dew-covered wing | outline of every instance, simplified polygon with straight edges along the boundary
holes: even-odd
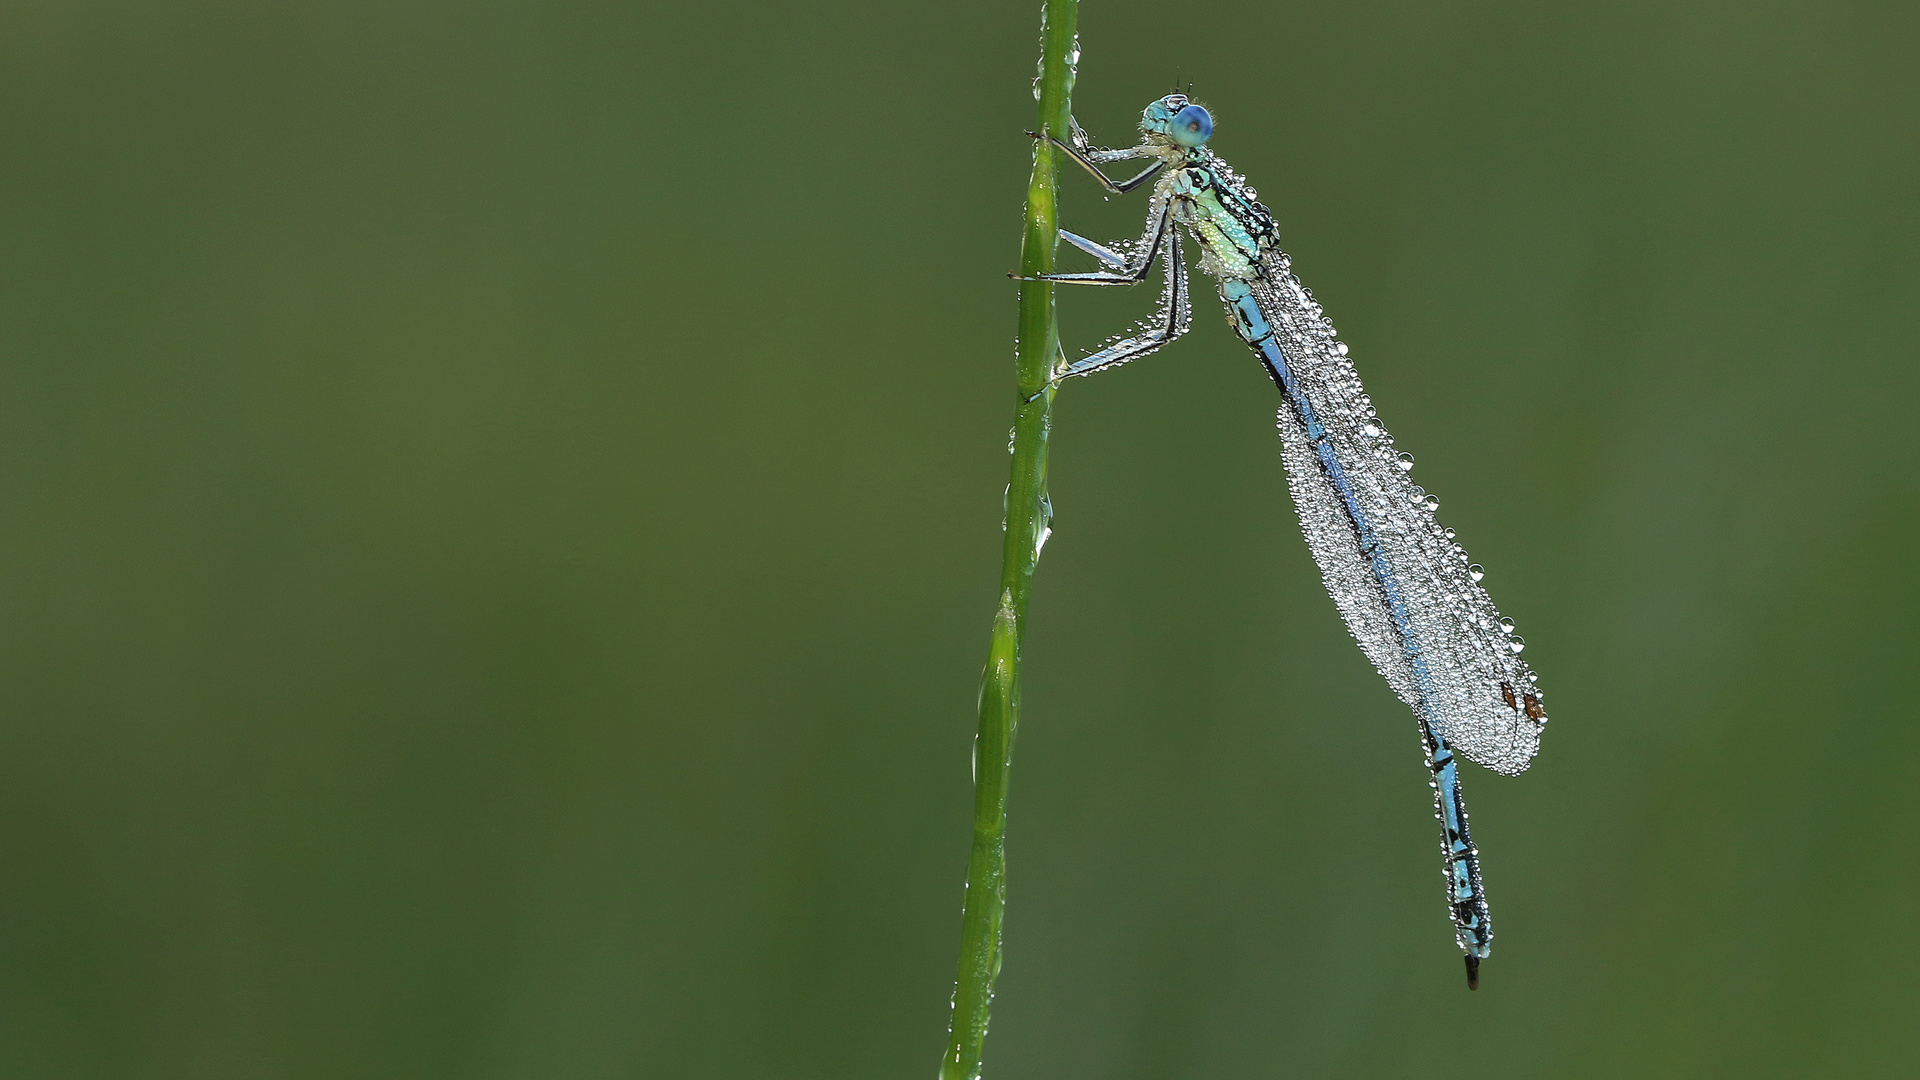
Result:
[[[1465,757],[1507,775],[1524,771],[1536,751],[1546,718],[1534,675],[1519,654],[1522,643],[1479,583],[1481,571],[1436,518],[1437,500],[1413,483],[1404,460],[1378,418],[1321,308],[1290,272],[1287,257],[1276,251],[1266,258],[1267,277],[1251,284],[1290,369],[1294,390],[1278,415],[1288,482],[1309,546],[1341,615],[1364,651],[1399,696]],[[1325,454],[1308,435],[1309,411],[1325,434]]]

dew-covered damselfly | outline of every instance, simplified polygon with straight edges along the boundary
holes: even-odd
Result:
[[[1535,753],[1547,717],[1512,621],[1500,616],[1481,584],[1483,573],[1434,515],[1439,502],[1411,480],[1412,456],[1399,452],[1364,391],[1344,345],[1278,245],[1275,221],[1252,187],[1207,148],[1213,122],[1207,110],[1176,93],[1154,101],[1143,112],[1139,145],[1119,150],[1095,149],[1075,124],[1071,144],[1051,140],[1116,195],[1152,183],[1146,227],[1138,242],[1102,245],[1063,230],[1060,238],[1105,264],[1102,271],[1046,275],[1061,284],[1132,285],[1144,281],[1156,259],[1163,259],[1165,283],[1159,314],[1140,329],[1079,360],[1059,363],[1052,381],[1091,374],[1152,353],[1187,331],[1191,313],[1181,232],[1199,249],[1199,267],[1216,279],[1229,322],[1283,392],[1278,424],[1289,487],[1310,548],[1339,612],[1363,651],[1417,718],[1440,819],[1449,908],[1472,988],[1492,936],[1478,859],[1462,801],[1457,754],[1509,776],[1525,770]],[[1151,163],[1131,179],[1114,182],[1098,166],[1133,159]]]

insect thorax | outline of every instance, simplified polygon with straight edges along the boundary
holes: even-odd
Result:
[[[1271,213],[1257,201],[1251,188],[1216,158],[1208,161],[1192,161],[1173,171],[1166,182],[1174,216],[1204,248],[1200,266],[1217,277],[1251,279],[1266,276],[1261,257],[1277,245],[1277,229]]]

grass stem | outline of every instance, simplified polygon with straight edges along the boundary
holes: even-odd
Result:
[[[942,1062],[940,1080],[978,1080],[993,989],[1001,964],[1001,943],[1005,896],[1005,827],[1011,753],[1018,724],[1021,654],[1032,575],[1052,517],[1047,484],[1047,449],[1054,389],[1047,384],[1060,351],[1052,283],[1029,280],[1020,282],[1014,436],[1007,498],[1001,588],[979,700],[979,726],[974,758],[975,794],[974,829],[967,874],[962,941],[947,1051]],[[1067,140],[1077,48],[1077,0],[1044,0],[1037,130]],[[1020,265],[1023,278],[1053,272],[1057,237],[1058,153],[1047,140],[1034,140],[1034,159],[1027,195]]]

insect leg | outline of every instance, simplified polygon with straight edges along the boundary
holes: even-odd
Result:
[[[1123,160],[1145,156],[1136,148],[1121,150],[1099,150],[1085,149],[1062,141],[1049,135],[1044,136],[1034,132],[1027,132],[1029,136],[1036,139],[1045,138],[1086,170],[1111,194],[1123,194],[1141,185],[1158,173],[1166,164],[1158,160],[1139,173],[1125,181],[1116,181],[1103,174],[1097,163]]]
[[[1125,268],[1128,264],[1127,258],[1112,249],[1066,230],[1062,228],[1059,233],[1061,239],[1074,247],[1095,257],[1105,264],[1116,269]]]
[[[1167,237],[1166,289],[1163,295],[1163,319],[1159,325],[1142,334],[1120,340],[1082,359],[1058,368],[1048,384],[1054,385],[1067,378],[1082,376],[1117,366],[1159,350],[1186,332],[1190,325],[1191,310],[1188,291],[1188,276],[1182,257],[1179,239],[1177,234]]]
[[[1065,284],[1105,285],[1132,285],[1140,283],[1148,276],[1154,259],[1165,242],[1170,229],[1169,207],[1163,202],[1152,210],[1135,255],[1129,258],[1120,257],[1117,252],[1062,230],[1061,236],[1074,246],[1093,255],[1117,269],[1094,272],[1038,275],[1032,278],[1016,278],[1020,280],[1042,280]]]

